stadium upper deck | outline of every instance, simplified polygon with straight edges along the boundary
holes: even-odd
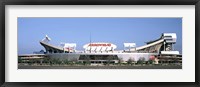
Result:
[[[177,38],[175,33],[163,33],[159,39],[152,41],[147,42],[147,44],[143,46],[138,47],[130,47],[129,49],[119,50],[114,50],[118,47],[115,44],[102,42],[93,43],[89,43],[83,46],[83,48],[86,50],[82,51],[77,51],[76,48],[76,44],[74,43],[66,43],[61,46],[63,47],[57,46],[55,46],[48,43],[51,39],[46,35],[46,37],[39,43],[46,49],[46,53],[74,53],[78,52],[85,53],[164,53],[165,50],[168,53],[174,53],[179,54],[179,52],[178,51],[174,51],[173,44],[175,44]],[[133,45],[135,46],[135,44]]]

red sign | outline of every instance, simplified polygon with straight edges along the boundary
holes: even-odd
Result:
[[[89,46],[111,46],[111,44],[89,44]]]
[[[68,50],[73,50],[73,48],[66,47],[65,49]]]

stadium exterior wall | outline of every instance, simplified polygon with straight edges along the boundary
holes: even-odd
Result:
[[[158,55],[158,53],[100,53],[102,54],[96,53],[56,53],[52,54],[45,54],[50,58],[58,58],[62,60],[63,59],[68,59],[70,61],[75,61],[79,60],[80,55],[116,55],[119,57],[117,58],[122,58],[123,61],[128,61],[130,58],[136,61],[137,61],[141,58],[143,58],[141,57],[145,58],[145,61],[148,61],[150,57],[150,56],[154,55]]]

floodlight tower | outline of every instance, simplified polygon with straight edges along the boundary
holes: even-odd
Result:
[[[42,41],[44,42],[48,42],[52,39],[47,36],[49,35],[46,35],[44,39]]]

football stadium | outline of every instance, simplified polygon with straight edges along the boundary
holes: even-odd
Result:
[[[22,63],[20,62],[26,63],[24,62],[29,63],[33,60],[37,60],[36,62],[40,63],[41,64],[49,62],[46,60],[51,59],[60,60],[63,62],[59,62],[62,64],[65,60],[73,62],[78,62],[83,64],[87,63],[90,65],[104,65],[109,63],[110,64],[117,64],[121,63],[126,64],[131,62],[132,63],[138,63],[142,61],[143,64],[147,63],[152,60],[153,64],[163,64],[168,63],[173,64],[177,63],[182,64],[182,56],[179,52],[174,49],[174,44],[176,44],[176,42],[177,38],[176,33],[162,33],[160,37],[158,37],[158,39],[151,41],[146,42],[146,44],[142,46],[137,47],[137,44],[132,42],[128,43],[123,43],[124,49],[118,50],[116,50],[117,46],[113,43],[107,42],[90,42],[82,46],[84,50],[78,50],[76,49],[77,45],[76,43],[62,43],[58,46],[53,45],[49,43],[51,41],[51,37],[50,39],[46,34],[45,38],[38,42],[45,48],[45,51],[38,52],[34,52],[34,54],[26,54],[18,55],[18,63]]]

